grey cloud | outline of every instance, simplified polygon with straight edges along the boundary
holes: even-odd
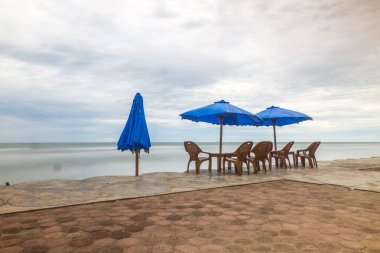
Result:
[[[41,121],[55,119],[69,120],[88,119],[107,116],[108,113],[104,112],[102,114],[102,107],[97,107],[93,105],[90,105],[59,101],[45,100],[39,99],[41,100],[27,101],[4,102],[4,99],[0,104],[1,108],[0,111],[0,115],[3,116],[15,117],[27,120],[36,121]]]
[[[178,16],[178,13],[176,13],[173,11],[169,10],[169,9],[166,5],[166,4],[162,2],[158,2],[157,5],[159,5],[155,8],[154,15],[155,17],[160,18],[173,18]]]
[[[70,74],[70,72],[80,72],[87,71],[88,73],[101,78],[122,79],[128,78],[133,80],[152,83],[163,86],[185,86],[210,84],[223,75],[231,66],[224,62],[222,57],[215,58],[215,55],[200,54],[187,52],[183,52],[164,47],[160,51],[149,49],[137,48],[133,50],[122,52],[118,56],[112,53],[104,52],[95,48],[89,49],[84,49],[83,47],[58,44],[46,44],[39,50],[24,48],[17,48],[10,45],[0,45],[0,54],[34,65],[45,65],[59,68],[65,74]]]
[[[93,50],[83,49],[77,48],[72,46],[62,45],[51,45],[47,44],[39,49],[16,48],[9,45],[0,45],[0,55],[2,55],[32,64],[39,64],[58,67],[68,71],[69,70],[76,70],[85,68],[102,60],[103,57]]]
[[[188,21],[182,24],[182,27],[186,29],[195,29],[200,28],[208,24],[210,22],[204,19],[200,19],[198,20],[194,20]]]

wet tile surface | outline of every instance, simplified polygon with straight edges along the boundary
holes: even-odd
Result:
[[[321,185],[281,180],[269,182],[146,197],[140,198],[119,200],[11,214],[0,215],[0,253],[7,252],[129,252],[133,253],[144,252],[208,252],[380,252],[380,193],[352,190],[344,187],[329,185]]]
[[[247,175],[246,169],[244,176],[238,176],[230,172],[225,175],[219,174],[214,171],[211,176],[204,170],[199,176],[193,173],[156,173],[144,174],[140,177],[124,176],[117,176],[98,177],[81,180],[52,180],[17,184],[6,187],[0,187],[0,214],[54,207],[98,202],[102,201],[155,195],[223,187],[280,180],[284,179],[310,183],[339,185],[355,189],[359,189],[380,192],[380,171],[370,169],[380,167],[380,158],[373,158],[369,159],[345,160],[319,163],[319,168],[290,168],[286,169],[274,168],[266,174],[262,170],[257,174]]]

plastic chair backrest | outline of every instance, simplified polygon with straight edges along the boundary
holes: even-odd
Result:
[[[269,154],[273,149],[273,143],[268,141],[269,142],[266,142],[267,147],[266,152],[267,157]]]
[[[255,159],[257,160],[261,160],[267,158],[270,151],[272,151],[273,146],[272,142],[267,141],[263,141],[258,143],[252,148],[251,153],[252,151],[255,155]]]
[[[202,151],[196,143],[190,141],[186,141],[185,140],[184,145],[186,151],[189,155],[191,160],[198,160],[198,156]]]
[[[316,151],[319,146],[321,142],[319,141],[317,142],[313,142],[307,149],[309,152],[309,156],[314,156]]]
[[[287,143],[281,151],[286,155],[289,155],[287,154],[291,151],[290,150],[294,143],[294,141],[290,141],[292,142]]]
[[[245,160],[250,152],[253,145],[253,142],[249,141],[242,143],[239,147],[235,152],[237,155],[238,160],[242,161]]]

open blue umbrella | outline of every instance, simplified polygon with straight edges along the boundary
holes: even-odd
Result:
[[[222,141],[223,125],[236,125],[240,126],[249,125],[253,125],[258,126],[263,120],[257,116],[247,111],[237,107],[223,100],[211,104],[200,108],[199,108],[180,114],[180,118],[191,120],[197,122],[205,122],[220,125],[220,136],[219,153],[222,154]]]
[[[300,122],[308,120],[312,120],[313,119],[309,116],[300,112],[289,110],[274,106],[272,106],[256,114],[258,116],[264,120],[265,121],[260,124],[260,126],[273,126],[274,138],[275,147],[275,151],[277,151],[276,134],[276,126],[282,126],[291,124],[295,124]]]
[[[136,176],[138,176],[139,162],[139,154],[141,149],[143,149],[148,153],[151,146],[148,130],[146,122],[143,104],[143,97],[138,92],[135,96],[127,122],[117,144],[117,149],[122,151],[129,150],[135,153],[136,160],[135,161],[136,172]]]

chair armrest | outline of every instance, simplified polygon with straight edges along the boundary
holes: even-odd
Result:
[[[297,155],[302,152],[303,153],[304,153],[308,150],[306,149],[301,149],[303,150],[298,150],[296,151]]]
[[[232,161],[232,162],[236,161],[236,159],[231,157],[228,157],[224,156],[223,159],[223,161]]]
[[[237,153],[227,153],[223,154],[224,157],[228,157],[237,156]]]
[[[285,156],[285,152],[281,150],[279,151],[278,151],[272,154],[269,155],[272,155],[274,157]]]

